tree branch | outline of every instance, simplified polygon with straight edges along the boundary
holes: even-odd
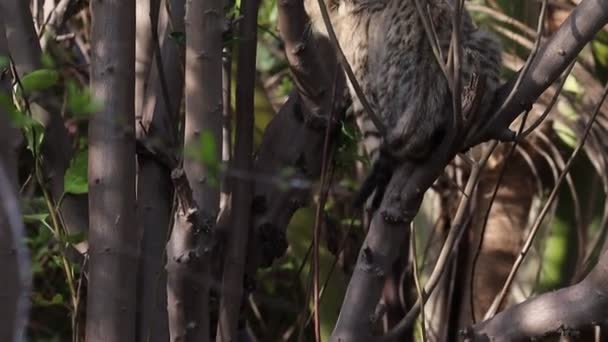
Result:
[[[473,131],[471,136],[476,137],[461,145],[452,143],[470,132],[460,132],[450,131],[432,156],[426,161],[420,164],[406,162],[395,171],[379,209],[374,216],[365,241],[361,249],[356,267],[350,282],[336,327],[332,335],[332,341],[367,341],[371,339],[371,318],[378,301],[384,280],[390,266],[397,256],[405,234],[405,230],[418,211],[425,192],[433,183],[453,157],[465,147],[470,147],[487,140],[497,138],[514,138],[503,134],[511,122],[523,111],[529,108],[547,87],[551,85],[568,66],[582,48],[608,21],[608,4],[600,0],[584,0],[556,34],[545,44],[533,61],[530,74],[523,76],[520,86],[514,89],[512,100],[507,103],[503,103],[513,90],[517,77],[502,88],[494,106],[497,110],[496,119],[478,131]]]
[[[514,306],[498,314],[492,319],[474,325],[469,330],[464,332],[465,337],[472,338],[476,341],[512,342],[523,341],[529,341],[533,338],[537,338],[560,334],[574,330],[583,330],[591,328],[596,325],[603,325],[608,324],[608,272],[608,251],[605,251],[598,263],[587,277],[577,284],[557,291],[544,294]]]
[[[513,78],[499,90],[492,110],[493,116],[484,127],[469,139],[465,145],[469,147],[491,139],[512,139],[513,135],[505,135],[505,129],[523,112],[530,109],[539,96],[556,80],[577,56],[584,46],[594,38],[595,34],[608,23],[608,2],[601,0],[584,0],[576,7],[554,35],[545,43],[531,63],[530,72],[523,75],[520,85],[515,88],[518,77]],[[514,89],[514,94],[510,95]],[[509,101],[505,102],[509,97]]]

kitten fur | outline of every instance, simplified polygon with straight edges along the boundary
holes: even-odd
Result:
[[[387,129],[386,139],[384,143],[375,126],[365,112],[350,83],[348,83],[353,105],[352,109],[364,138],[364,145],[373,163],[377,164],[379,158],[387,158],[396,164],[407,158],[418,160],[428,157],[434,148],[440,143],[452,115],[450,94],[448,83],[437,62],[417,11],[414,0],[325,0],[331,21],[341,47],[368,101]],[[500,45],[494,37],[475,27],[468,13],[463,9],[462,20],[462,37],[463,55],[461,66],[463,86],[468,85],[473,73],[485,80],[480,109],[481,114],[487,110],[499,84],[500,56]],[[448,56],[451,37],[453,8],[450,0],[423,0],[428,6],[443,56]],[[311,20],[311,26],[316,34],[327,35],[317,0],[304,0],[305,8]],[[378,177],[387,183],[386,175],[373,175],[381,170],[372,171],[367,182],[374,183],[373,178]]]

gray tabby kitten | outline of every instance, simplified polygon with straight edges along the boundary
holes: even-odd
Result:
[[[415,0],[325,0],[332,24],[344,53],[368,101],[387,129],[386,142],[382,140],[371,120],[365,112],[350,83],[349,87],[357,123],[364,137],[364,145],[375,167],[363,186],[356,204],[360,206],[377,186],[374,207],[379,204],[384,188],[387,184],[395,164],[407,159],[424,160],[442,140],[452,113],[451,97],[447,81],[436,60],[416,8]],[[474,75],[484,80],[483,94],[473,94],[480,99],[480,113],[484,113],[490,105],[499,84],[499,73],[501,61],[499,43],[487,33],[476,29],[468,13],[463,9],[462,26],[463,57],[461,63],[463,87],[468,85]],[[448,57],[452,26],[452,0],[422,0],[422,5],[427,4],[443,55]],[[314,31],[318,34],[327,35],[317,0],[303,0]]]

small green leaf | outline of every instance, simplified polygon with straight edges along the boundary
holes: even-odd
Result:
[[[568,125],[563,122],[559,121],[555,121],[553,125],[554,130],[562,142],[571,148],[575,148],[577,144],[577,136],[575,132]]]
[[[178,45],[185,46],[186,41],[186,37],[185,32],[178,31],[174,31],[169,34],[169,38],[175,41]]]
[[[32,223],[43,222],[48,218],[49,214],[47,213],[40,213],[36,214],[27,214],[23,215],[24,224],[25,223]]]
[[[47,69],[55,69],[56,67],[55,62],[51,54],[50,54],[46,52],[42,54],[41,61],[42,66]]]
[[[1,55],[0,56],[0,70],[7,68],[10,64],[10,59],[8,57]]]
[[[209,185],[213,186],[217,186],[219,182],[220,161],[217,152],[217,144],[214,136],[212,132],[206,130],[201,133],[200,139],[199,154],[200,160],[206,168],[207,172],[207,180]]]
[[[32,127],[39,124],[39,123],[18,109],[14,104],[12,99],[10,95],[4,92],[0,92],[0,108],[7,112],[12,124],[16,128],[23,129],[28,127]]]
[[[48,69],[39,69],[31,72],[22,77],[21,82],[22,87],[23,85],[23,90],[27,93],[34,91],[39,91],[48,89],[52,87],[58,83],[59,79],[59,74],[56,70]]]
[[[66,242],[70,244],[77,244],[86,240],[86,236],[84,232],[78,232],[80,233],[71,234],[64,237],[64,242]]]
[[[54,304],[62,304],[64,301],[64,299],[62,295],[60,294],[55,294],[51,300],[51,303]]]
[[[200,141],[201,153],[201,159],[203,163],[207,166],[211,165],[215,167],[219,163],[219,159],[216,150],[217,150],[217,146],[214,135],[209,131],[203,131],[201,135]]]
[[[88,192],[88,183],[87,179],[88,165],[88,150],[84,149],[79,151],[74,157],[69,168],[67,170],[65,174],[64,179],[65,186],[64,193],[79,194],[83,194]]]
[[[100,101],[94,99],[90,91],[87,87],[80,89],[76,83],[70,80],[67,84],[67,107],[70,112],[76,115],[84,116],[100,111],[103,107]]]
[[[584,93],[584,88],[573,75],[569,75],[566,81],[563,88],[566,91],[573,93],[577,95],[580,95]]]

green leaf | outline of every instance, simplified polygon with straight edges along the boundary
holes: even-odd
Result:
[[[573,75],[569,75],[565,82],[563,89],[566,91],[573,93],[577,95],[580,95],[584,93],[584,88]]]
[[[30,128],[40,124],[35,120],[18,109],[14,104],[11,96],[5,92],[0,92],[0,108],[7,112],[13,126],[19,129]]]
[[[42,66],[47,69],[55,69],[56,67],[56,65],[52,55],[47,52],[46,52],[42,54],[41,61]]]
[[[1,55],[0,56],[0,70],[3,69],[7,68],[10,64],[10,59],[8,57]]]
[[[78,232],[80,233],[69,234],[71,235],[64,236],[64,242],[66,242],[70,244],[77,244],[86,240],[86,236],[84,232]]]
[[[62,295],[60,294],[55,294],[51,300],[50,302],[53,304],[62,304],[64,301],[64,299]]]
[[[34,91],[39,91],[48,89],[52,87],[58,83],[59,79],[59,74],[56,70],[48,69],[40,69],[30,72],[32,73],[27,74],[21,78],[21,84],[25,93],[28,93]]]
[[[178,45],[183,46],[185,46],[186,42],[186,37],[185,32],[178,31],[174,31],[169,34],[169,38],[175,41]]]
[[[84,149],[77,152],[65,174],[64,179],[65,186],[64,193],[79,194],[83,194],[88,192],[88,183],[87,179],[88,165],[88,150]]]
[[[40,213],[36,214],[27,214],[23,215],[24,224],[25,223],[32,223],[43,222],[48,218],[49,214],[47,213]]]
[[[571,148],[575,148],[577,144],[577,136],[575,132],[566,124],[560,121],[555,121],[553,125],[554,130],[562,142]]]
[[[87,87],[80,89],[78,85],[72,81],[67,82],[67,107],[69,111],[77,116],[85,116],[92,113],[99,112],[103,107],[102,103],[94,98],[93,97],[90,91]]]
[[[200,155],[200,159],[203,164],[206,167],[208,174],[207,180],[210,186],[217,186],[219,182],[219,169],[220,161],[219,157],[217,153],[217,144],[214,136],[212,132],[206,130],[201,133],[199,150]]]

